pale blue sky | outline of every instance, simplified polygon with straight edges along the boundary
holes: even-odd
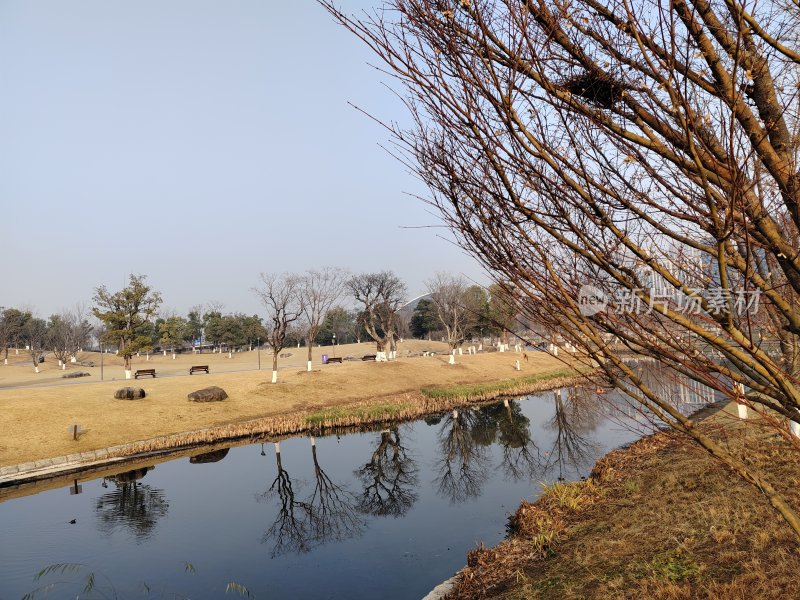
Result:
[[[260,0],[14,1],[0,0],[0,207],[1,213],[0,306],[30,306],[43,315],[90,300],[96,286],[122,287],[130,272],[147,274],[152,285],[163,293],[165,306],[184,312],[194,303],[222,301],[226,311],[262,312],[251,290],[262,271],[300,271],[329,263],[359,272],[390,268],[407,281],[412,296],[424,291],[424,280],[440,269],[485,281],[476,262],[437,235],[449,236],[445,230],[404,228],[439,224],[427,206],[405,193],[423,193],[419,183],[378,145],[389,137],[379,126],[347,104],[348,100],[382,118],[405,121],[404,107],[383,84],[390,80],[367,64],[376,62],[366,49],[313,1],[279,2]],[[344,1],[342,5],[352,12],[380,1]]]

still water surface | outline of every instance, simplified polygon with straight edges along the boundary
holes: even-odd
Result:
[[[523,499],[535,500],[543,482],[587,476],[598,457],[648,431],[620,396],[599,397],[583,389],[564,389],[485,407],[460,410],[374,432],[288,439],[276,444],[242,446],[191,460],[184,458],[109,478],[82,481],[80,495],[66,487],[0,503],[0,598],[19,598],[46,582],[62,582],[46,598],[76,597],[93,572],[98,591],[122,598],[140,597],[149,588],[153,597],[223,598],[228,582],[243,584],[258,598],[418,598],[464,565],[467,551],[480,542],[493,546],[504,537],[507,517]],[[69,572],[32,581],[39,569],[57,563],[79,563],[86,566],[78,573]],[[691,394],[687,401],[697,404],[713,399],[707,394]]]

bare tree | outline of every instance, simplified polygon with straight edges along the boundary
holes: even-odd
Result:
[[[348,286],[356,301],[363,305],[363,310],[359,319],[365,330],[376,343],[376,361],[387,361],[386,350],[389,346],[389,358],[395,358],[395,352],[397,321],[397,312],[404,302],[406,294],[406,286],[391,270],[377,273],[362,274],[352,277],[348,282]]]
[[[50,332],[47,322],[43,319],[35,317],[31,317],[24,322],[21,329],[20,336],[27,348],[36,373],[39,373],[39,365],[43,358],[43,354],[45,350],[50,344]]]
[[[762,472],[733,455],[710,431],[696,426],[664,397],[651,390],[625,361],[623,351],[648,356],[782,423],[777,429],[796,445],[786,421],[797,421],[800,403],[798,335],[800,331],[800,189],[797,82],[800,77],[797,3],[771,0],[753,4],[691,0],[666,3],[576,0],[566,5],[538,0],[520,3],[468,2],[452,0],[393,0],[389,9],[352,19],[324,3],[344,25],[364,40],[404,86],[416,127],[410,130],[392,129],[399,152],[430,188],[430,200],[459,234],[462,243],[505,283],[517,310],[579,350],[577,354],[660,419],[689,436],[738,475],[757,487],[800,536],[800,517]]]
[[[301,278],[300,286],[303,299],[303,321],[308,352],[307,363],[307,370],[312,371],[312,359],[313,345],[322,327],[328,312],[343,295],[347,281],[347,273],[337,268],[327,267],[321,270],[309,270]]]
[[[426,283],[439,322],[444,329],[450,351],[450,363],[455,364],[454,354],[456,350],[465,340],[467,331],[477,318],[477,314],[467,305],[469,299],[467,295],[468,286],[466,280],[462,277],[440,272]]]
[[[59,365],[65,370],[67,361],[74,361],[77,354],[88,342],[93,329],[86,317],[86,312],[83,307],[79,306],[72,310],[66,310],[51,316],[49,321],[50,337],[54,355],[59,361]]]
[[[254,289],[260,297],[267,311],[265,328],[273,353],[272,384],[277,383],[278,355],[284,347],[290,326],[296,322],[303,313],[305,303],[301,293],[302,285],[301,279],[297,275],[285,273],[281,275],[261,273],[263,287]]]

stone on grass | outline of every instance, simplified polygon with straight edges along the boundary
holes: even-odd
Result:
[[[86,377],[91,375],[91,374],[87,372],[75,371],[76,372],[67,373],[63,375],[62,374],[62,378],[68,378],[66,379],[75,378]]]
[[[195,402],[215,402],[224,400],[229,397],[226,392],[221,388],[217,386],[212,386],[192,392],[188,394],[188,400]]]
[[[126,387],[117,390],[114,395],[114,399],[132,400],[141,399],[145,397],[145,391],[141,388],[130,387]]]

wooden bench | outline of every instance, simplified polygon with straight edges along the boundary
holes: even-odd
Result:
[[[189,372],[190,376],[196,372],[205,372],[207,375],[209,372],[209,366],[207,365],[201,365],[197,366],[191,366]]]
[[[376,355],[366,355],[362,357],[362,361],[375,361],[376,357]]]
[[[334,363],[342,363],[342,357],[328,357],[326,361],[327,364]]]
[[[154,379],[156,376],[156,369],[140,369],[135,371],[134,377],[136,380],[140,376],[151,375]]]

